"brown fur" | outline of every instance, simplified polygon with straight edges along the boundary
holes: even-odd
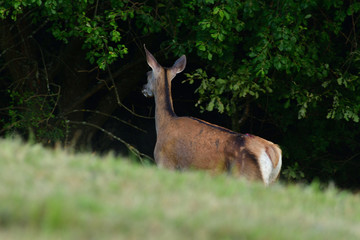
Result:
[[[259,137],[251,135],[237,133],[225,128],[197,119],[189,117],[177,117],[173,111],[171,95],[171,81],[177,73],[182,71],[186,63],[186,58],[183,56],[176,61],[173,67],[165,69],[159,65],[154,57],[145,48],[147,55],[147,60],[149,65],[153,70],[148,79],[148,84],[144,86],[144,94],[148,96],[154,95],[156,106],[155,113],[157,136],[157,140],[154,152],[155,161],[159,166],[171,169],[187,169],[191,168],[208,170],[215,173],[222,172],[228,172],[237,176],[243,176],[250,180],[261,180],[265,182],[260,164],[264,164],[258,159],[260,159],[265,151],[271,162],[271,168],[276,168],[281,158],[281,149],[275,144]]]

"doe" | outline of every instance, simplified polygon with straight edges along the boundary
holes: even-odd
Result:
[[[184,70],[186,63],[186,59],[185,55],[181,56],[170,69],[162,67],[144,45],[147,63],[153,69],[147,73],[147,83],[141,92],[147,97],[155,97],[155,121],[157,137],[156,145],[154,151],[154,157],[158,166],[173,169],[202,169],[209,170],[213,172],[228,172],[237,176],[243,176],[249,180],[259,180],[268,185],[277,179],[281,168],[282,162],[281,149],[275,144],[262,138],[253,135],[236,133],[230,130],[193,117],[178,117],[174,112],[171,94],[171,81],[176,75]]]

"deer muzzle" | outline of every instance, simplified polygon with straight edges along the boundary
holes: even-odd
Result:
[[[143,87],[142,92],[145,97],[153,97],[153,92],[149,89],[148,84],[145,84]]]

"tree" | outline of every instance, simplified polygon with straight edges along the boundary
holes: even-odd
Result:
[[[137,84],[138,75],[131,75],[115,82],[115,78],[141,65],[141,61],[134,61],[129,64],[124,63],[114,72],[109,66],[115,61],[122,58],[128,53],[128,49],[123,42],[127,42],[130,47],[138,42],[130,40],[133,33],[129,22],[137,11],[141,12],[143,5],[126,1],[36,1],[18,1],[3,1],[0,7],[1,25],[1,55],[4,87],[9,89],[3,99],[11,106],[3,106],[8,112],[8,118],[4,120],[2,132],[6,130],[15,130],[25,135],[31,127],[37,140],[45,142],[51,141],[64,140],[66,133],[70,139],[77,137],[77,142],[82,145],[89,145],[97,129],[87,125],[73,127],[77,123],[81,123],[86,118],[91,125],[101,126],[118,105],[116,101],[109,103],[109,98],[116,99],[119,103],[128,93],[128,89]],[[79,111],[88,107],[90,101],[94,101],[93,96],[107,88],[112,88],[97,99],[94,107],[103,113]],[[133,58],[139,57],[134,54]]]
[[[205,1],[202,8],[191,8],[189,15],[195,15],[197,24],[193,24],[194,35],[187,41],[183,41],[182,46],[188,47],[188,51],[195,50],[199,56],[213,63],[189,75],[190,83],[200,78],[201,84],[197,90],[200,96],[198,104],[202,110],[225,112],[233,118],[233,129],[245,121],[236,116],[241,112],[254,117],[255,112],[249,114],[249,104],[251,109],[264,112],[265,120],[270,121],[282,132],[281,140],[285,155],[292,161],[286,172],[288,178],[300,178],[305,171],[308,177],[316,176],[326,180],[338,175],[345,182],[355,178],[343,169],[359,168],[359,117],[360,107],[359,51],[357,47],[358,38],[360,4],[352,1],[223,1]],[[191,44],[191,39],[196,39],[195,44]]]
[[[193,62],[187,75],[187,81],[197,86],[198,98],[196,102],[201,111],[216,111],[229,117],[233,130],[250,131],[279,143],[282,147],[285,155],[284,177],[291,180],[319,178],[323,180],[335,179],[339,184],[348,185],[359,181],[357,171],[360,160],[359,128],[360,96],[358,35],[360,2],[339,0],[323,1],[308,0],[304,1],[207,0],[177,1],[91,1],[17,0],[13,1],[5,0],[0,5],[1,24],[0,55],[1,85],[8,90],[2,94],[2,133],[14,129],[25,134],[32,128],[38,141],[45,141],[77,137],[79,145],[89,145],[111,115],[121,104],[131,90],[139,86],[139,79],[143,79],[143,72],[137,69],[146,68],[143,58],[141,45],[145,43],[161,47],[160,56],[188,54]]]

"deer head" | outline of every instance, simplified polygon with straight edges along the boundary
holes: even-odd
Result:
[[[154,93],[156,90],[155,86],[161,81],[161,77],[163,76],[164,69],[157,61],[151,53],[146,49],[145,44],[144,47],[146,54],[146,59],[149,66],[151,67],[152,71],[147,72],[147,84],[144,85],[142,92],[143,93],[145,97],[153,97]],[[175,62],[173,66],[167,69],[168,75],[170,81],[179,73],[183,71],[186,65],[186,57],[187,56],[183,55]]]

